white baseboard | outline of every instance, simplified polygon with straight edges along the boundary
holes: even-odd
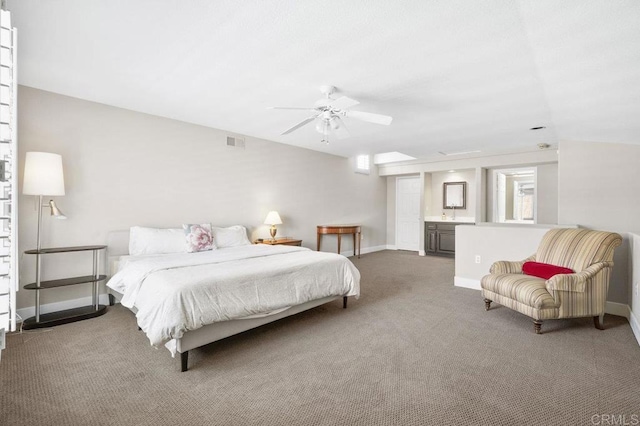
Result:
[[[395,245],[386,245],[386,249],[389,250],[397,250],[397,246]]]
[[[387,246],[385,245],[381,245],[377,246],[367,247],[361,249],[361,254],[373,253],[374,252],[382,251],[387,249]]]
[[[640,320],[635,316],[634,312],[630,310],[629,313],[629,322],[633,332],[639,345],[640,345]]]
[[[481,290],[481,286],[479,280],[472,279],[455,276],[454,279],[454,286],[455,286],[472,289],[477,290]]]
[[[41,305],[41,314],[60,311],[80,307],[92,305],[92,296],[87,297]],[[35,306],[31,306],[25,308],[17,309],[16,312],[23,320],[27,318],[35,316]],[[99,294],[99,303],[105,305],[109,304],[108,294]]]
[[[614,302],[607,301],[605,307],[605,313],[613,315],[620,316],[624,317],[628,319],[630,318],[630,310],[628,305]]]

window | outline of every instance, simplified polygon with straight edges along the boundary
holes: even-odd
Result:
[[[536,223],[536,177],[537,169],[534,167],[503,170],[495,170],[493,175],[494,183],[494,196],[493,222],[498,222],[507,223],[511,222],[520,223]]]
[[[369,174],[370,172],[370,159],[369,155],[359,155],[356,159],[356,170],[354,170],[358,173]]]

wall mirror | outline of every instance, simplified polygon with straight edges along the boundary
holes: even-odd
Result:
[[[466,209],[466,182],[443,182],[443,209]]]

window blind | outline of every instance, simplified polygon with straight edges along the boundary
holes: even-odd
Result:
[[[16,59],[17,31],[11,25],[11,15],[9,11],[0,10],[0,329],[16,331],[16,292],[18,288],[18,254],[17,243],[18,219],[17,198],[18,194],[17,183],[17,98]]]

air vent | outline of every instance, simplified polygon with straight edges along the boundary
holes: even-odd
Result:
[[[245,140],[241,138],[231,136],[227,136],[227,146],[239,148],[245,148]]]

